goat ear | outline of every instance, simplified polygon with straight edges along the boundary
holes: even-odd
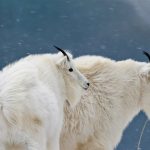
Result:
[[[59,61],[55,64],[59,67],[65,68],[67,64],[68,61],[66,56],[65,56],[59,60],[57,60]]]
[[[150,81],[150,64],[149,64],[145,66],[140,70],[140,74],[141,78],[146,79],[148,81]]]

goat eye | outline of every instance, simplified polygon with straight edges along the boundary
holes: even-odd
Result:
[[[69,72],[73,72],[73,69],[71,68],[70,67]]]

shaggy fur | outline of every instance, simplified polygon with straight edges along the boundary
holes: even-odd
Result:
[[[90,87],[85,95],[81,99],[81,100],[72,111],[66,104],[65,109],[65,116],[64,125],[61,136],[61,150],[112,150],[116,147],[120,140],[122,136],[123,131],[134,117],[143,109],[150,118],[150,64],[142,62],[138,62],[133,60],[118,61],[118,62],[106,58],[93,56],[83,56],[85,57],[80,57],[75,60],[75,63],[78,69],[89,79],[90,83]]]
[[[22,59],[13,64],[6,67],[0,72],[0,150],[23,150],[21,149],[30,150],[59,150],[59,138],[63,120],[63,106],[66,99],[71,105],[75,105],[80,99],[83,92],[83,88],[87,88],[87,79],[75,68],[70,55],[70,61],[68,61],[66,56],[64,56],[60,53],[56,54],[32,55]],[[74,72],[69,72],[68,70],[70,67],[74,69]]]

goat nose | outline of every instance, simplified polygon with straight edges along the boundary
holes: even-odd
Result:
[[[88,86],[90,86],[90,83],[87,83]]]

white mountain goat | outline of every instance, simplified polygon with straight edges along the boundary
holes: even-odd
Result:
[[[31,55],[20,60],[15,63],[4,68],[0,73],[0,150],[15,150],[19,149],[32,150],[59,150],[59,142],[60,132],[62,127],[63,121],[63,106],[66,99],[71,105],[75,105],[80,100],[84,90],[89,87],[89,82],[75,67],[70,53],[66,54],[64,51],[57,47],[55,47],[63,53],[53,54]]]
[[[120,140],[122,136],[124,130],[133,118],[135,116],[142,110],[150,117],[150,64],[143,62],[139,62],[132,60],[116,61],[101,57],[95,56],[83,56],[75,59],[75,63],[78,69],[89,79],[90,83],[90,87],[87,92],[82,98],[75,108],[72,111],[66,104],[65,109],[65,115],[64,126],[62,130],[61,141],[61,150],[112,150],[116,147]]]

